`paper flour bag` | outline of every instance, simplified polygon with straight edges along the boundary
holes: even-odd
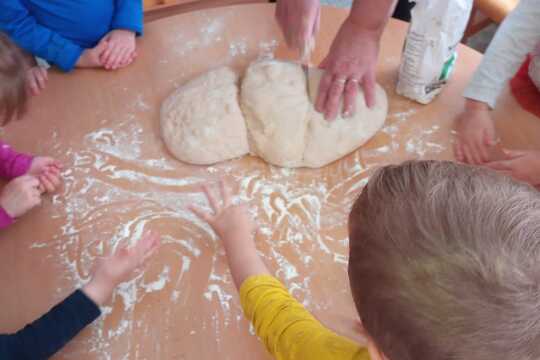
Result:
[[[462,38],[472,9],[473,0],[415,0],[416,4],[412,10],[412,16],[402,56],[399,72],[399,76],[396,90],[399,94],[423,104],[431,102],[440,91],[451,75],[457,56],[456,49]]]

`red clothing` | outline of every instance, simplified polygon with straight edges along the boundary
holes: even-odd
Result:
[[[14,151],[10,146],[4,143],[0,142],[0,177],[7,180],[10,180],[23,175],[27,173],[31,165],[33,158],[32,156]],[[0,206],[0,229],[8,226],[13,223],[14,219]]]
[[[529,66],[531,59],[531,55],[529,55],[516,74],[510,82],[510,88],[517,102],[527,111],[539,117],[540,117],[540,92],[531,79],[529,75]]]

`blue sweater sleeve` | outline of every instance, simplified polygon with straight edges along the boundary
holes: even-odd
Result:
[[[19,360],[36,359],[47,359],[59,350],[85,327],[96,319],[100,314],[100,310],[82,291],[77,290],[39,319],[35,321],[16,333],[7,335],[0,335],[0,359],[7,360],[15,359]]]
[[[2,0],[0,15],[0,29],[8,34],[19,46],[33,55],[40,57],[56,65],[61,69],[65,71],[69,71],[73,69],[83,50],[81,47],[51,30],[39,24],[20,0]]]
[[[134,32],[139,36],[142,35],[143,29],[143,7],[142,0],[115,0],[115,14],[111,26],[112,29],[119,29],[130,30]]]

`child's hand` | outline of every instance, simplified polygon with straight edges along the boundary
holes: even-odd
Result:
[[[488,105],[484,103],[468,100],[465,109],[457,119],[456,128],[458,135],[454,148],[456,159],[459,161],[477,165],[490,161],[490,148],[496,144],[496,133],[493,121],[490,116]]]
[[[100,59],[106,70],[114,70],[130,65],[136,56],[136,48],[135,33],[127,30],[113,30],[106,35],[102,40],[108,42],[108,49],[101,54]]]
[[[76,66],[80,68],[98,68],[104,66],[100,59],[103,52],[107,50],[108,46],[108,42],[102,40],[93,48],[89,49],[85,49],[79,58],[77,62]]]
[[[213,210],[214,214],[210,214],[191,206],[190,209],[202,219],[209,223],[216,233],[221,239],[223,243],[235,285],[239,288],[244,281],[249,277],[255,275],[268,274],[269,272],[257,253],[254,241],[254,235],[255,225],[249,213],[245,204],[239,205],[232,205],[230,192],[223,181],[220,182],[221,193],[223,200],[222,205],[213,195],[207,186],[202,187]]]
[[[60,172],[63,167],[60,162],[50,157],[35,157],[32,162],[29,170],[27,174],[35,176],[39,180],[40,184],[40,190],[43,192],[54,192],[58,188],[61,183],[61,176]]]
[[[38,66],[34,66],[27,70],[27,75],[26,79],[28,92],[33,95],[39,95],[41,91],[45,89],[46,83],[48,79],[48,72],[45,68]]]
[[[511,150],[506,150],[504,151],[507,156],[506,160],[495,161],[486,164],[486,166],[503,174],[511,176],[516,179],[530,184],[534,186],[540,186],[540,151],[533,151],[529,150],[525,151]]]
[[[222,203],[215,198],[207,185],[202,186],[209,203],[215,214],[210,214],[192,206],[189,207],[194,213],[209,224],[220,238],[225,241],[232,238],[236,238],[251,234],[255,231],[255,226],[245,204],[237,205],[232,205],[230,191],[226,186],[224,182],[220,180],[220,188],[223,199]]]
[[[84,293],[98,305],[103,305],[110,297],[115,287],[124,281],[129,280],[130,276],[134,275],[135,270],[142,266],[146,260],[152,256],[156,251],[160,244],[160,236],[152,232],[147,232],[131,249],[123,248],[111,256],[105,259],[99,260],[96,266],[95,271],[90,282],[83,288]]]
[[[41,204],[41,198],[39,188],[39,180],[32,176],[28,175],[22,176],[12,180],[3,188],[0,194],[0,206],[13,218],[19,217],[26,213],[33,208]]]

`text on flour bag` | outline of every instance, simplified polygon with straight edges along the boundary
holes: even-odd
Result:
[[[405,43],[400,64],[398,81],[396,90],[399,94],[423,104],[431,102],[447,82],[451,74],[457,58],[456,49],[462,38],[472,9],[473,0],[416,0],[411,13],[411,21]]]

